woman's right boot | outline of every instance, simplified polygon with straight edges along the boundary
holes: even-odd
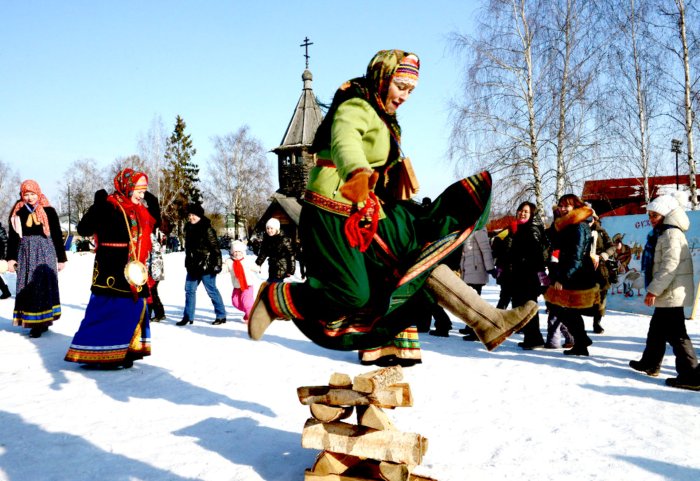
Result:
[[[465,283],[446,265],[440,265],[432,271],[425,284],[435,296],[439,304],[447,309],[473,329],[480,340],[489,351],[495,349],[512,334],[522,328],[538,311],[538,304],[533,301],[528,301],[522,306],[509,310],[499,310],[487,302],[473,289]]]

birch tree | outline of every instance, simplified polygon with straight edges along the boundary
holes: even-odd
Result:
[[[5,223],[9,217],[10,210],[14,205],[16,201],[20,198],[19,194],[21,181],[18,172],[5,162],[0,159],[0,219]]]
[[[669,97],[670,104],[677,106],[676,110],[668,113],[683,127],[685,141],[686,159],[688,165],[690,198],[693,210],[698,208],[696,177],[696,166],[694,156],[694,131],[695,117],[697,113],[699,81],[697,74],[690,67],[700,54],[698,42],[698,23],[700,19],[697,9],[685,0],[673,0],[673,5],[669,6],[664,2],[660,11],[667,21],[673,34],[668,39],[667,48],[677,60],[676,65],[668,70],[671,86],[672,97]]]
[[[233,216],[236,232],[242,220],[248,233],[264,210],[268,199],[273,190],[271,175],[271,168],[267,160],[262,143],[251,135],[248,126],[243,126],[235,132],[213,138],[214,152],[209,162],[208,171],[209,175],[205,185],[210,199],[223,210],[222,214]]]
[[[160,203],[164,203],[161,194],[161,186],[164,176],[163,172],[166,165],[165,155],[168,139],[162,120],[160,116],[157,116],[152,119],[150,128],[146,133],[139,135],[138,144],[139,157],[144,160],[145,171],[149,177],[149,190],[158,198]]]
[[[643,179],[640,186],[645,203],[650,202],[649,178],[658,172],[658,157],[654,157],[654,132],[660,130],[655,122],[659,117],[660,100],[659,95],[662,80],[663,60],[652,29],[654,18],[654,2],[646,0],[624,0],[618,5],[610,5],[608,12],[610,30],[614,32],[609,43],[606,89],[609,93],[606,103],[602,105],[600,121],[607,125],[609,143],[605,146],[617,163],[617,167],[612,171]]]
[[[599,170],[603,159],[598,153],[600,126],[594,122],[599,93],[596,87],[603,53],[601,46],[600,12],[595,2],[580,0],[553,0],[547,4],[544,16],[543,29],[548,33],[542,41],[552,58],[547,62],[550,66],[550,87],[554,113],[551,118],[550,134],[554,147],[554,198],[557,199],[581,185],[583,180],[591,174],[591,166],[594,162]]]
[[[543,103],[540,97],[543,79],[548,73],[548,66],[541,63],[544,57],[537,42],[538,26],[534,20],[541,12],[542,4],[535,0],[490,0],[475,30],[479,36],[453,35],[452,45],[466,57],[466,76],[461,97],[452,104],[453,127],[451,134],[450,155],[453,161],[481,169],[487,169],[500,180],[498,185],[506,195],[511,208],[521,199],[533,196],[539,209],[544,205],[540,159],[540,152],[543,142],[542,131],[552,113],[551,102]]]

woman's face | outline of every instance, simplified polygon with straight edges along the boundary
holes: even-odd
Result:
[[[24,193],[22,197],[24,202],[29,205],[34,206],[37,202],[39,197],[36,193],[29,191],[28,191]]]
[[[658,213],[653,211],[649,211],[648,214],[649,219],[651,224],[653,228],[662,223],[664,219],[664,216],[663,216]]]
[[[524,222],[529,220],[531,215],[530,206],[528,205],[524,205],[521,209],[516,212],[516,220],[520,221],[524,221]]]
[[[398,83],[392,80],[389,86],[385,106],[387,113],[394,114],[402,103],[406,101],[414,89],[414,86],[403,83]]]
[[[243,259],[244,257],[244,252],[239,250],[234,250],[232,255],[234,259],[239,260]]]
[[[138,204],[142,202],[143,199],[148,186],[148,182],[145,177],[140,177],[136,184],[131,196],[130,199],[134,204]]]
[[[278,234],[278,230],[275,228],[271,226],[267,226],[266,229],[266,231],[269,236],[273,236]]]
[[[571,204],[567,203],[565,204],[559,204],[558,207],[559,212],[562,216],[567,214],[573,210],[573,205]]]

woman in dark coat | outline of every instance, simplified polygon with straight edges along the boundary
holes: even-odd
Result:
[[[511,226],[512,240],[508,256],[512,277],[517,282],[512,291],[512,301],[514,307],[525,305],[528,300],[536,301],[542,291],[541,278],[544,274],[549,250],[543,224],[537,212],[536,206],[529,202],[523,202],[517,207],[515,224]],[[522,330],[524,337],[520,347],[527,350],[544,347],[544,340],[539,328],[539,316],[537,313]]]
[[[58,280],[58,271],[62,270],[67,259],[63,243],[62,234],[57,214],[43,194],[37,182],[29,179],[21,183],[20,198],[13,207],[10,218],[10,228],[7,257],[9,272],[17,272],[16,294],[13,321],[14,325],[30,328],[29,337],[38,338],[61,316],[61,310]]]
[[[115,191],[108,196],[105,190],[96,191],[94,203],[80,221],[77,228],[79,235],[86,237],[93,236],[96,248],[90,299],[84,317],[65,357],[65,361],[81,363],[103,369],[130,368],[135,361],[151,354],[149,314],[146,301],[149,296],[146,263],[151,250],[151,233],[160,221],[160,214],[155,197],[147,193],[148,181],[146,174],[127,168],[118,173],[114,180]],[[148,199],[148,207],[144,203],[144,199]]]
[[[280,220],[271,217],[266,224],[266,229],[258,256],[255,262],[260,267],[267,259],[268,263],[268,282],[281,282],[288,277],[292,276],[295,271],[295,256],[294,247],[291,240],[281,232]]]
[[[212,302],[215,312],[215,319],[211,324],[218,325],[226,322],[226,310],[220,293],[216,285],[216,277],[222,270],[222,258],[217,237],[209,219],[205,217],[202,206],[198,204],[189,204],[188,209],[189,222],[185,228],[185,265],[187,272],[185,287],[185,306],[182,320],[176,323],[179,327],[188,323],[192,324],[194,317],[196,305],[196,292],[199,284],[203,283],[206,291]]]
[[[560,216],[554,223],[559,251],[558,263],[554,264],[550,276],[553,283],[545,294],[545,299],[555,307],[556,313],[574,338],[574,347],[563,352],[567,355],[578,355],[589,356],[587,347],[593,343],[586,333],[582,316],[582,312],[599,303],[599,288],[597,284],[595,271],[591,255],[592,238],[589,221],[594,211],[573,194],[566,194],[559,199],[558,208]]]

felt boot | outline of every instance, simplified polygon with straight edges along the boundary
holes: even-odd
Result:
[[[448,267],[444,265],[440,265],[432,271],[425,284],[437,298],[439,304],[450,311],[474,330],[479,339],[489,351],[495,349],[512,334],[524,326],[538,311],[538,304],[533,301],[528,301],[522,306],[509,310],[501,310],[494,307],[487,302],[472,288],[465,283]]]
[[[248,334],[250,339],[257,340],[262,338],[266,330],[276,317],[268,306],[265,300],[269,286],[268,282],[263,282],[259,290],[252,308],[248,324]]]

